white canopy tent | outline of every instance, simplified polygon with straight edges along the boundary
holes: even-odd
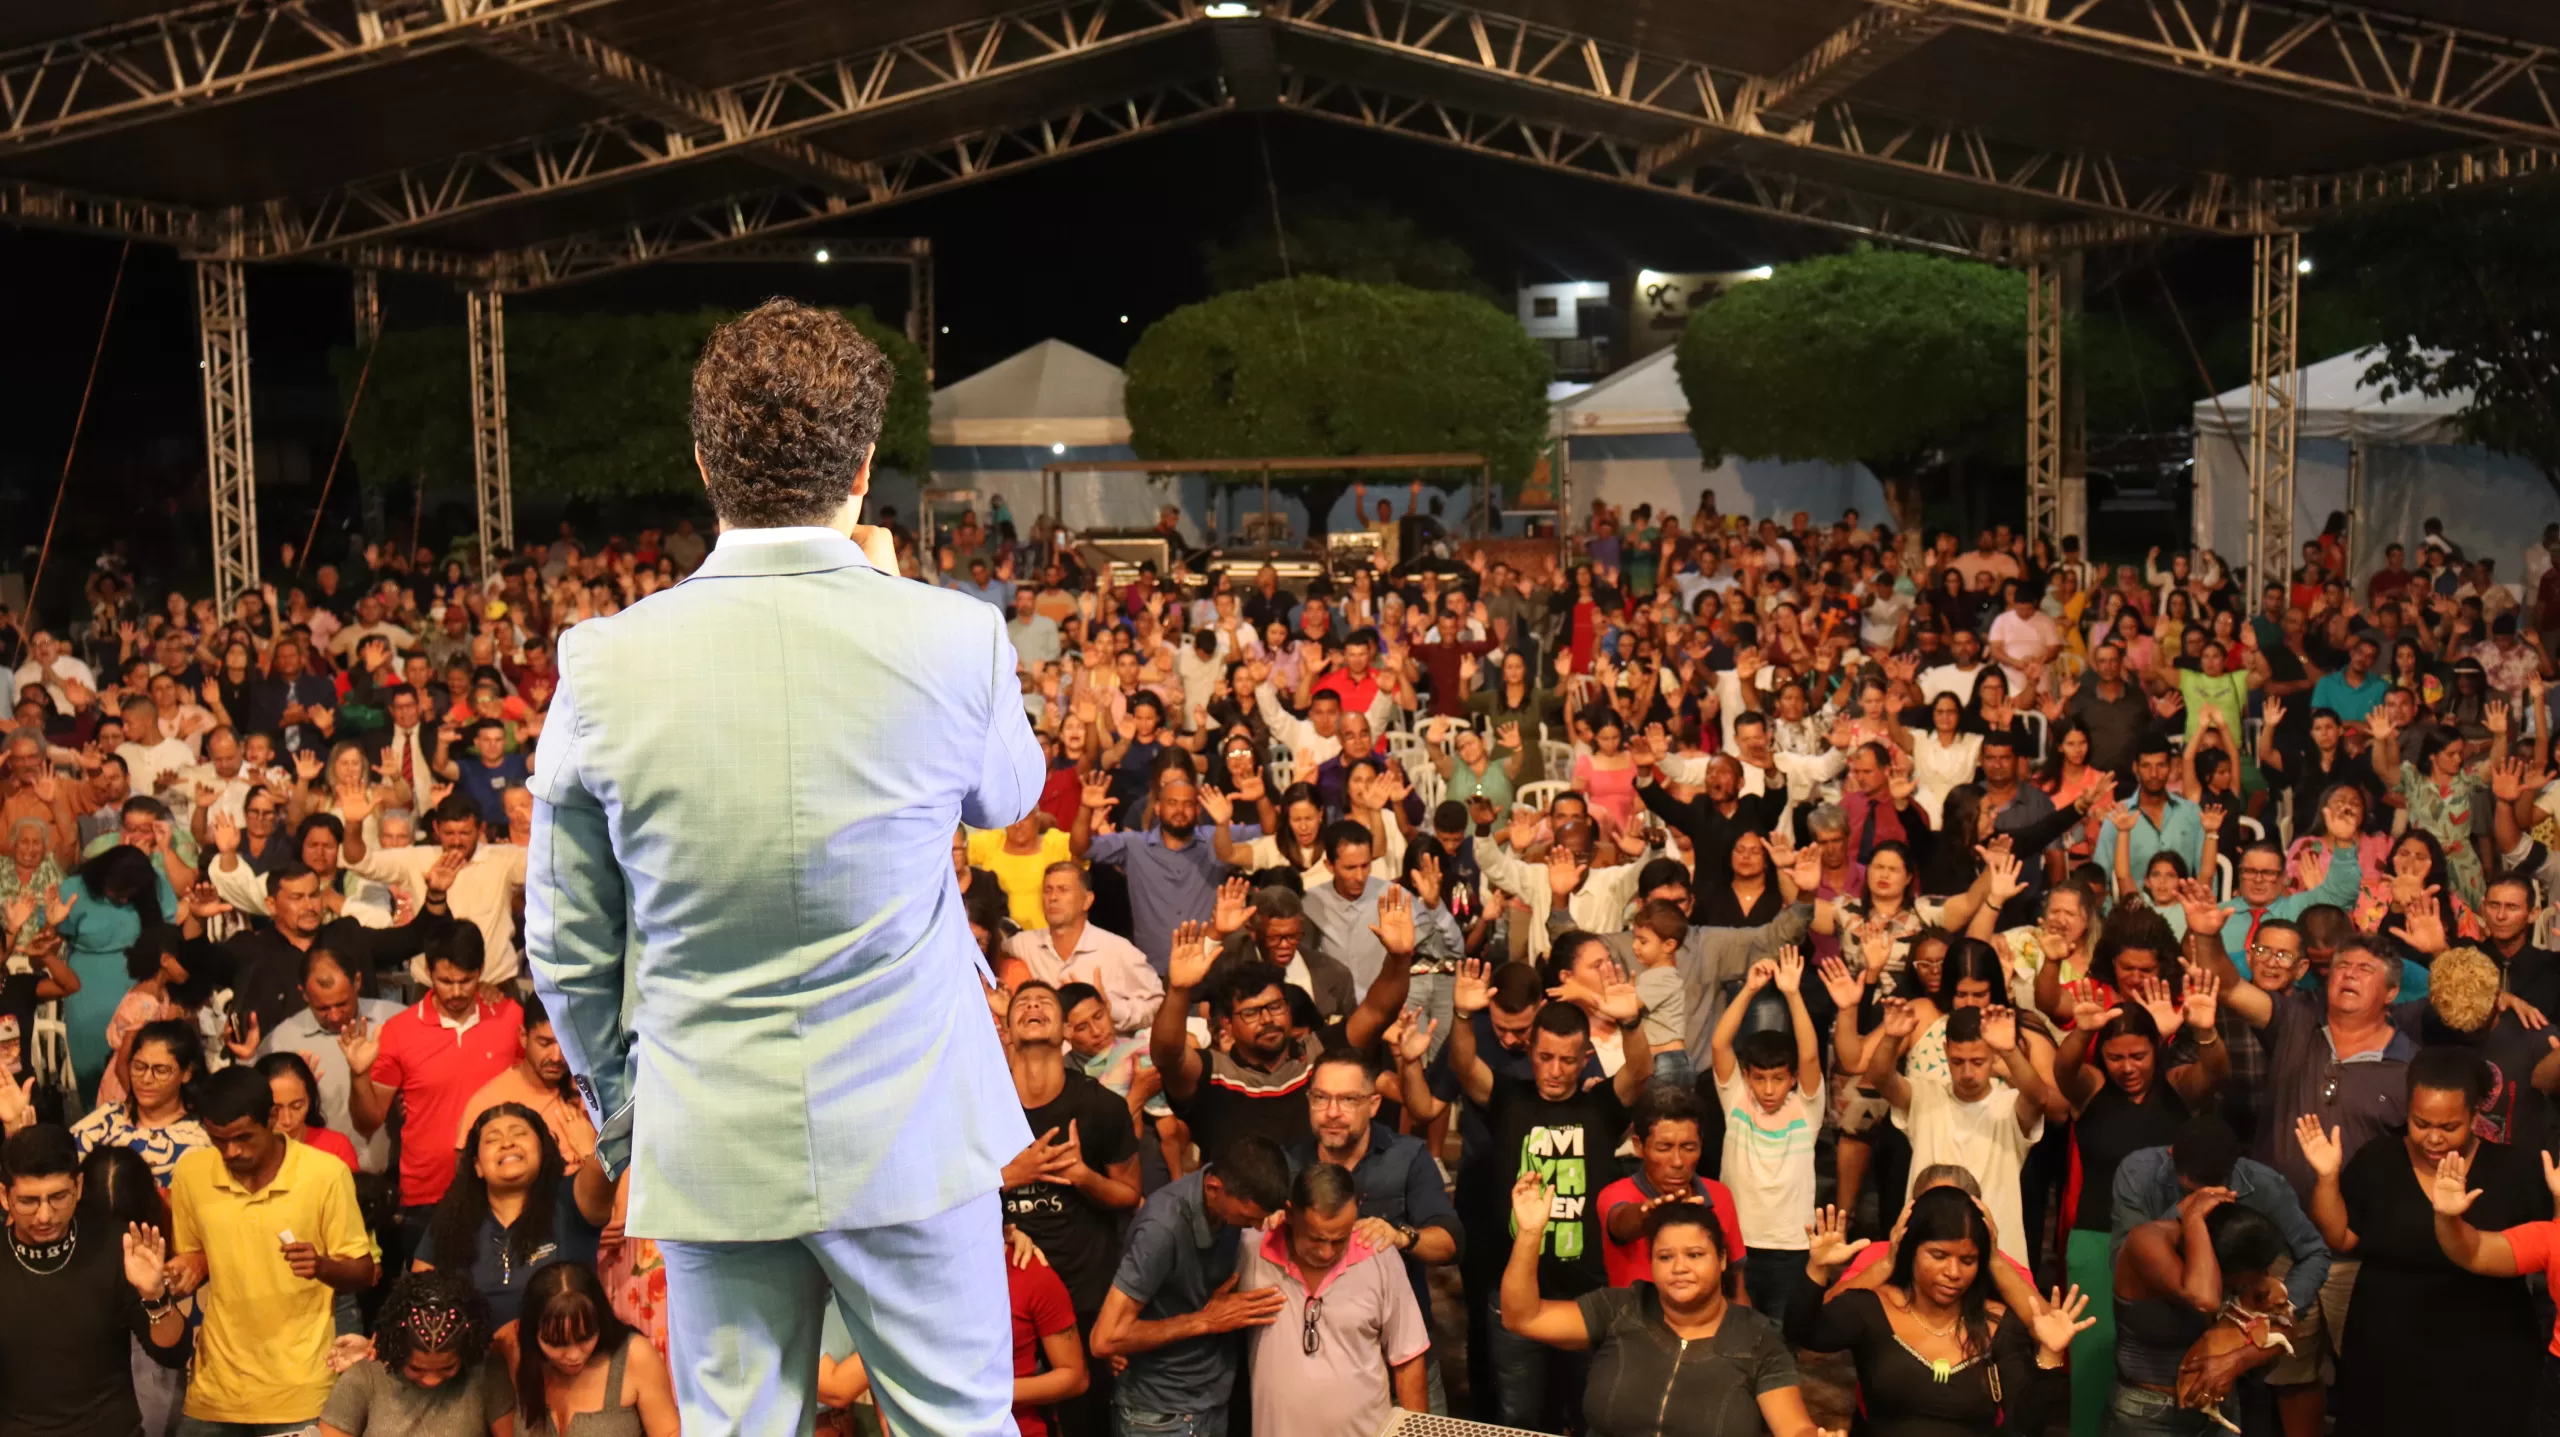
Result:
[[[935,392],[930,429],[935,458],[934,489],[973,492],[982,517],[999,497],[1022,529],[1043,511],[1042,468],[1059,460],[1125,460],[1135,458],[1124,403],[1125,377],[1120,368],[1059,339],[1047,339]],[[1161,504],[1182,502],[1181,484],[1128,475],[1068,474],[1063,485],[1063,519],[1073,529],[1143,528],[1152,525]]]
[[[1553,403],[1554,431],[1566,441],[1571,507],[1584,514],[1594,496],[1625,512],[1642,503],[1678,516],[1694,512],[1701,490],[1714,491],[1720,513],[1782,518],[1800,510],[1827,524],[1853,508],[1870,522],[1890,514],[1880,483],[1863,465],[1728,458],[1709,468],[1687,426],[1688,404],[1678,378],[1675,349],[1664,349]]]
[[[2363,349],[2312,364],[2297,373],[2298,434],[2293,527],[2296,547],[2319,534],[2331,512],[2349,512],[2352,572],[2361,575],[2379,567],[2384,546],[2400,542],[2415,556],[2425,518],[2441,519],[2446,537],[2467,556],[2494,558],[2499,581],[2521,582],[2525,547],[2538,542],[2545,523],[2560,522],[2560,494],[2531,464],[2466,443],[2458,420],[2470,395],[2383,394],[2385,386],[2364,380],[2379,352]],[[2250,389],[2245,385],[2195,404],[2194,541],[2236,562],[2245,562],[2249,541]]]

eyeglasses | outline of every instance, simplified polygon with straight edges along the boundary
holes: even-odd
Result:
[[[2322,1088],[2320,1099],[2323,1106],[2333,1105],[2336,1099],[2343,1071],[2341,1062],[2333,1058],[2328,1064],[2325,1081]]]
[[[1256,1021],[1286,1014],[1288,1006],[1285,1000],[1232,1009],[1232,1019],[1243,1021]]]
[[[1305,1304],[1304,1321],[1302,1329],[1302,1352],[1307,1355],[1313,1355],[1319,1351],[1321,1335],[1319,1325],[1323,1298],[1311,1295]]]
[[[2239,871],[2240,876],[2245,877],[2279,879],[2284,875],[2281,867],[2258,867],[2242,867]]]
[[[1375,1095],[1368,1093],[1344,1094],[1333,1094],[1310,1092],[1309,1097],[1310,1106],[1317,1109],[1340,1110],[1352,1110],[1371,1099]]]
[[[182,1069],[176,1064],[155,1064],[136,1061],[129,1063],[129,1076],[134,1079],[174,1079],[180,1076]]]

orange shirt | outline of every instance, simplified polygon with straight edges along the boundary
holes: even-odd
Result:
[[[456,1137],[468,1134],[473,1123],[488,1109],[502,1103],[519,1104],[541,1114],[563,1156],[565,1173],[574,1174],[594,1152],[597,1132],[582,1102],[541,1086],[518,1062],[491,1079],[475,1093],[463,1109]]]

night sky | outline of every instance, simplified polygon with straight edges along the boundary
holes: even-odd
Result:
[[[1059,337],[1117,362],[1149,321],[1204,294],[1200,244],[1272,224],[1264,150],[1283,210],[1318,204],[1386,207],[1467,248],[1495,293],[1524,282],[1621,277],[1637,269],[1730,270],[1806,257],[1840,247],[1832,234],[1307,119],[1268,115],[1228,117],[948,193],[804,235],[929,235],[936,245],[941,322],[938,380],[948,383],[1045,337]],[[165,248],[133,245],[56,548],[86,554],[115,525],[136,522],[202,542],[202,447],[192,295],[186,266]],[[117,242],[0,228],[9,341],[0,354],[11,419],[0,431],[0,543],[12,555],[40,540],[118,257]],[[254,267],[250,299],[260,436],[301,442],[324,468],[341,419],[325,358],[352,333],[345,273],[311,266]],[[902,271],[841,266],[678,263],[512,300],[510,308],[638,310],[746,305],[775,292],[827,303],[869,302],[893,320],[904,304]],[[2217,245],[2169,255],[2170,278],[2205,330],[2221,325],[2246,286],[2246,250]],[[389,325],[459,323],[463,304],[450,285],[386,275],[382,291]],[[261,522],[271,541],[308,518],[311,492],[264,495]],[[2139,305],[2157,302],[2149,259],[2121,284]],[[331,522],[353,514],[343,475]]]

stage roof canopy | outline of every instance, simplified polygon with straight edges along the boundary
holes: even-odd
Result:
[[[0,12],[0,219],[169,242],[187,253],[420,271],[508,289],[534,288],[881,209],[898,201],[1240,110],[1288,112],[1906,244],[1984,255],[2298,226],[2343,207],[2549,169],[2560,150],[2560,9],[2542,0],[1070,0],[202,0],[50,0]]]

